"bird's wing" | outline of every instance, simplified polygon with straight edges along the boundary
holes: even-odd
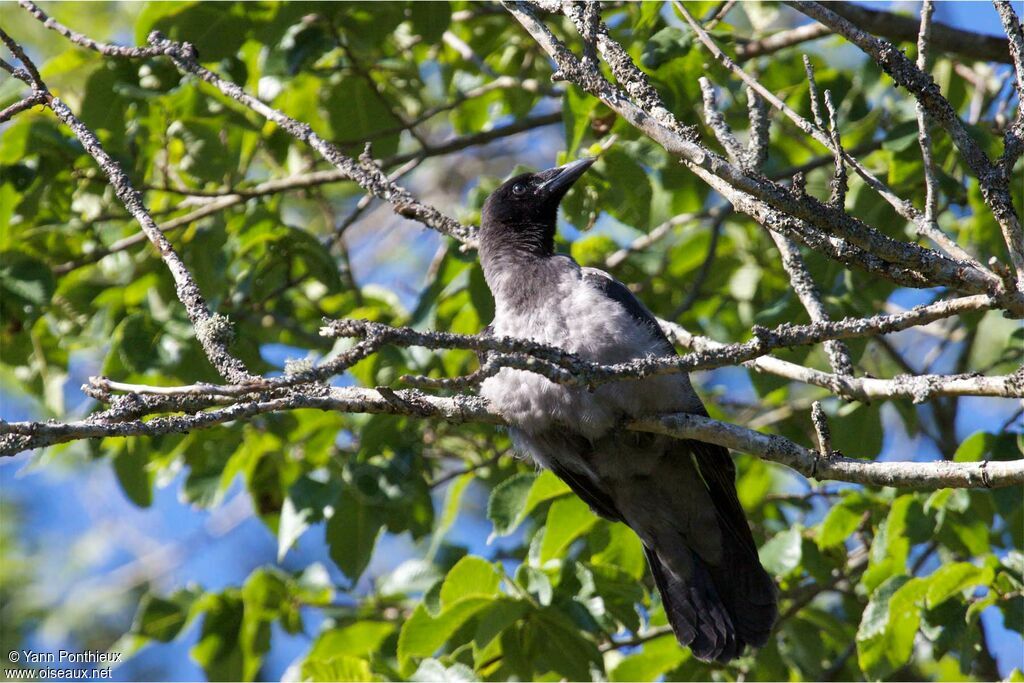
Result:
[[[651,330],[652,334],[662,343],[664,355],[675,355],[674,347],[662,330],[655,317],[648,308],[633,295],[625,285],[604,271],[585,266],[582,270],[584,281],[624,308],[635,321]]]
[[[558,428],[535,433],[528,433],[513,429],[512,434],[517,446],[522,450],[533,455],[535,459],[561,479],[581,499],[597,514],[612,521],[620,521],[624,519],[616,505],[612,493],[588,471],[587,463],[593,450],[593,444],[583,436],[566,429]]]
[[[723,527],[743,546],[757,552],[745,515],[737,497],[735,486],[736,469],[727,449],[720,446],[694,441],[687,441],[703,480],[707,485]],[[582,270],[585,281],[619,304],[639,323],[649,328],[663,344],[665,355],[675,355],[675,349],[662,330],[652,312],[630,292],[625,285],[600,269],[585,267]],[[702,406],[700,413],[708,416]]]
[[[697,441],[687,440],[688,445],[713,501],[722,529],[730,534],[747,551],[757,557],[757,548],[735,487],[736,471],[735,465],[727,449],[721,446]]]

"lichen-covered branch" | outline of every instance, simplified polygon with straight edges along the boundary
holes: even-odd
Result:
[[[930,462],[924,467],[918,462],[868,461],[839,456],[823,459],[818,452],[776,435],[769,435],[698,415],[676,414],[668,416],[635,421],[628,425],[632,429],[711,442],[737,451],[755,454],[764,459],[782,464],[807,476],[822,480],[834,480],[871,485],[923,489],[946,488],[992,488],[1024,483],[1024,460],[955,463],[946,461]]]
[[[771,231],[772,238],[780,252],[783,266],[790,278],[793,288],[802,304],[813,322],[829,321],[829,317],[822,301],[820,293],[810,274],[796,245],[786,237]],[[848,348],[839,340],[829,340],[823,343],[831,365],[836,374],[853,376],[853,367]]]
[[[1015,77],[1014,82],[1018,97],[1017,112],[1013,122],[1006,130],[1004,136],[1004,151],[998,163],[1001,171],[1005,176],[1009,177],[1017,161],[1024,152],[1024,30],[1011,2],[1007,0],[992,0],[1009,40],[1009,49],[1012,59]]]
[[[321,394],[297,394],[275,399],[245,401],[203,412],[123,421],[86,420],[60,424],[41,422],[0,422],[0,456],[81,439],[159,435],[204,429],[265,414],[302,409],[363,413],[411,415],[457,423],[471,422],[503,424],[501,417],[491,410],[483,399],[470,396],[443,398],[417,391],[345,387],[329,389]],[[951,487],[966,488],[1011,486],[1024,483],[1024,460],[969,463],[933,462],[880,462],[838,457],[824,459],[816,452],[780,436],[763,434],[740,426],[697,415],[678,414],[633,421],[625,426],[630,429],[664,434],[683,439],[696,439],[720,445],[787,466],[805,475],[870,485],[933,489]]]

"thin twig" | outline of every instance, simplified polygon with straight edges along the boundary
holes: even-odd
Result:
[[[34,91],[29,95],[0,111],[0,123],[4,123],[20,112],[27,110],[34,106],[45,104],[45,94]]]
[[[826,89],[824,93],[825,104],[829,119],[829,132],[834,150],[834,170],[833,177],[830,183],[831,191],[829,205],[841,210],[845,207],[846,194],[848,189],[848,180],[844,162],[845,152],[842,145],[838,122],[838,115],[831,96],[831,91]]]
[[[829,320],[821,295],[806,266],[797,246],[788,238],[775,232],[769,232],[779,251],[784,269],[789,276],[794,291],[813,322],[823,322]],[[828,340],[824,345],[830,364],[838,375],[853,376],[853,365],[848,348],[839,340]]]
[[[823,458],[831,458],[833,451],[831,444],[831,435],[826,416],[819,401],[814,401],[811,406],[811,416],[817,438],[819,452]]]
[[[715,91],[709,80],[701,76],[698,80],[703,97],[705,120],[724,149],[728,157],[735,163],[741,163],[745,158],[745,153],[717,106]]]
[[[831,30],[820,24],[813,23],[778,32],[759,40],[738,45],[736,49],[738,63],[761,56],[772,54],[783,49],[831,35]]]

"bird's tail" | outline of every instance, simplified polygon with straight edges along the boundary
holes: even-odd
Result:
[[[691,550],[693,571],[689,578],[681,577],[650,548],[644,548],[669,621],[680,644],[689,647],[697,658],[706,661],[726,662],[740,656],[747,645],[759,647],[767,641],[777,614],[776,595],[773,581],[760,564],[755,554],[752,558],[746,553],[727,552],[721,567],[711,567]]]
[[[777,615],[777,598],[774,582],[761,565],[756,545],[735,489],[735,469],[727,450],[718,446],[692,441],[682,442],[692,455],[713,506],[721,543],[721,552],[713,566],[678,537],[654,538],[654,547],[647,550],[647,557],[670,622],[681,644],[688,645],[697,657],[703,660],[727,661],[739,656],[747,645],[758,647],[766,643]],[[678,573],[692,567],[685,575]]]

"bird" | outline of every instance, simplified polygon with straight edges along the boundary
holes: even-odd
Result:
[[[686,374],[669,374],[601,384],[593,388],[555,383],[537,373],[504,367],[481,382],[479,392],[505,420],[515,449],[555,474],[599,516],[628,525],[640,539],[669,622],[679,643],[703,661],[727,662],[767,642],[777,615],[777,592],[773,580],[760,563],[757,548],[735,487],[736,469],[727,449],[713,444],[624,429],[624,420],[668,413],[708,414]],[[585,158],[540,172],[517,175],[499,186],[483,203],[478,238],[480,263],[495,304],[495,314],[484,334],[525,339],[554,346],[594,363],[611,364],[677,353],[652,314],[625,285],[600,269],[580,266],[572,257],[554,252],[559,202],[597,159]]]

